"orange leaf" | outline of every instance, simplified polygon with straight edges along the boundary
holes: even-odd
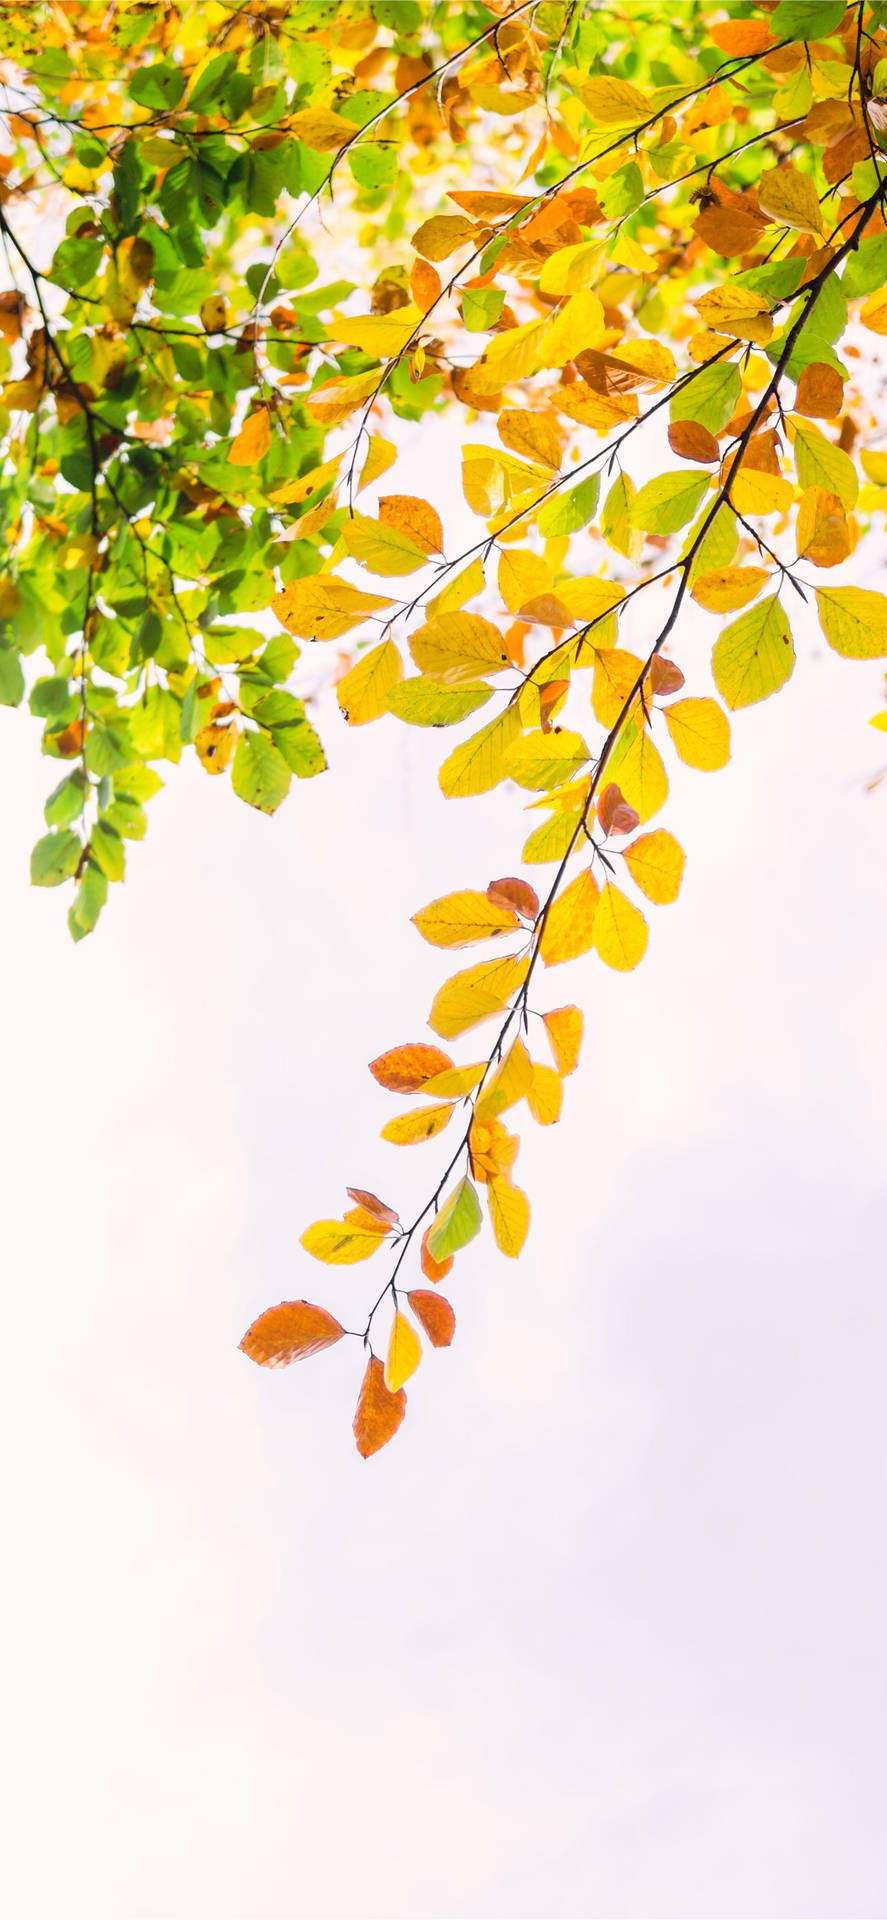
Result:
[[[413,1290],[407,1294],[408,1304],[434,1347],[446,1347],[451,1345],[456,1323],[454,1311],[446,1297],[423,1290]]]
[[[518,878],[505,878],[489,883],[486,891],[487,899],[496,906],[512,909],[527,920],[534,921],[539,911],[539,901],[536,892],[529,884]]]
[[[844,384],[836,368],[823,363],[810,363],[802,370],[797,387],[795,404],[797,411],[809,417],[820,418],[834,418],[840,413],[843,405]]]
[[[361,1387],[353,1423],[353,1429],[358,1451],[366,1459],[387,1444],[397,1432],[405,1416],[407,1400],[403,1389],[391,1394],[385,1384],[383,1364],[377,1357],[370,1357]]]
[[[301,1300],[282,1303],[265,1311],[250,1326],[240,1342],[240,1349],[257,1364],[272,1368],[284,1367],[338,1342],[346,1331],[335,1318],[321,1307]]]
[[[432,1229],[427,1228],[422,1238],[420,1253],[420,1266],[425,1277],[436,1284],[448,1275],[454,1263],[454,1257],[451,1253],[442,1261],[436,1261],[428,1250],[428,1236]]]
[[[441,279],[434,266],[423,258],[419,258],[414,262],[410,275],[410,291],[413,302],[424,314],[440,296],[442,289]]]
[[[604,790],[597,803],[597,815],[605,834],[623,835],[632,832],[639,823],[639,814],[625,802],[618,785],[611,783]]]
[[[228,458],[231,465],[252,466],[259,462],[269,450],[271,445],[270,413],[267,407],[260,406],[248,415],[229,450]]]
[[[442,553],[444,537],[441,521],[435,509],[426,501],[418,497],[394,495],[379,499],[379,518],[381,522],[407,535],[427,553]]]
[[[671,695],[679,691],[684,686],[684,675],[675,663],[656,655],[652,661],[648,678],[652,695],[660,697]]]
[[[349,1197],[357,1206],[380,1222],[395,1225],[399,1224],[399,1217],[397,1213],[380,1200],[372,1193],[367,1190],[357,1189],[349,1186],[346,1190]]]
[[[391,1091],[409,1093],[419,1091],[425,1082],[454,1064],[451,1057],[435,1046],[423,1043],[409,1043],[390,1050],[369,1063],[369,1069],[379,1084]]]
[[[708,464],[715,462],[719,457],[719,448],[717,440],[701,423],[691,420],[681,420],[668,427],[668,440],[673,452],[682,458]]]
[[[754,55],[764,51],[775,42],[766,23],[762,21],[739,19],[716,23],[709,28],[709,36],[721,50],[732,57]]]

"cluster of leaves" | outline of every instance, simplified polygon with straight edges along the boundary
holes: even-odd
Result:
[[[89,932],[159,781],[154,764],[192,744],[204,767],[265,812],[326,762],[292,678],[300,642],[348,648],[337,696],[348,725],[461,726],[488,709],[439,767],[444,795],[469,798],[511,781],[542,811],[521,858],[547,871],[544,888],[512,875],[435,900],[414,917],[420,935],[442,949],[496,941],[496,952],[445,981],[429,1013],[432,1032],[447,1043],[491,1019],[495,1038],[466,1066],[425,1041],[395,1046],[371,1064],[380,1085],[424,1101],[386,1124],[382,1137],[402,1146],[433,1138],[457,1119],[458,1143],[413,1222],[358,1187],[342,1220],[316,1222],[302,1238],[309,1255],[338,1266],[389,1253],[390,1273],[356,1335],[368,1354],[354,1425],[359,1451],[372,1454],[398,1429],[423,1344],[449,1345],[456,1322],[438,1286],[482,1224],[481,1187],[498,1248],[516,1257],[529,1230],[529,1201],[512,1176],[519,1141],[502,1118],[524,1102],[540,1124],[555,1122],[583,1038],[580,1009],[531,1007],[543,969],[591,952],[620,972],[637,966],[649,940],[644,907],[677,898],[685,855],[657,817],[668,797],[670,755],[703,772],[724,766],[731,748],[728,715],[784,687],[795,661],[790,613],[814,601],[827,643],[850,659],[887,657],[887,596],[819,577],[850,561],[866,517],[887,508],[887,462],[864,391],[865,343],[887,333],[886,3],[796,0],[715,8],[587,7],[570,0],[435,6],[235,0],[103,9],[64,0],[6,9],[0,31],[11,141],[0,161],[0,229],[16,286],[0,303],[6,346],[4,508],[10,567],[0,582],[0,699],[23,698],[21,655],[42,649],[48,663],[28,691],[50,755],[72,762],[50,799],[32,875],[42,885],[73,879],[72,933]],[[465,551],[449,555],[438,505],[376,486],[417,424],[444,406],[463,415],[463,495],[481,530]],[[327,1309],[296,1300],[262,1313],[241,1344],[261,1365],[282,1365],[346,1337]],[[689,691],[673,650],[689,603],[721,619],[710,662],[715,691]],[[332,198],[341,259],[366,258],[363,292],[349,278],[318,285],[319,222]],[[29,202],[62,197],[61,239],[48,265],[36,265],[26,231]],[[398,1280],[414,1247],[429,1287],[403,1291]]]

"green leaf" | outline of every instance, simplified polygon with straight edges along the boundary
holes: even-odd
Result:
[[[592,520],[597,507],[599,492],[599,476],[593,473],[568,493],[555,495],[540,508],[536,516],[536,524],[544,538],[566,535],[582,529]]]
[[[775,594],[756,604],[723,630],[713,649],[712,668],[716,685],[727,705],[733,710],[758,702],[780,689],[792,674],[795,658],[788,619]]]
[[[428,727],[445,727],[462,721],[488,701],[493,690],[486,684],[451,687],[422,675],[405,680],[388,689],[386,704],[390,712],[409,724]]]
[[[291,773],[286,761],[276,746],[262,734],[251,731],[241,733],[236,750],[232,770],[232,783],[236,794],[248,804],[270,815],[275,811],[287,794],[291,783]]]
[[[93,827],[90,837],[90,851],[101,871],[108,880],[114,882],[123,880],[125,871],[125,850],[119,834],[114,828],[105,822],[100,821]]]
[[[847,511],[851,511],[857,500],[859,489],[858,475],[853,462],[845,452],[814,427],[798,425],[795,433],[794,450],[798,478],[802,487],[818,487],[838,496]]]
[[[857,248],[848,258],[842,277],[842,284],[845,295],[849,298],[861,297],[879,289],[887,283],[887,234],[879,234],[862,239]]]
[[[37,842],[31,853],[30,876],[32,885],[52,887],[60,884],[75,873],[82,851],[81,843],[77,835],[69,831],[55,831],[46,835]]]
[[[709,487],[709,477],[707,473],[676,472],[663,475],[646,483],[637,494],[630,511],[631,525],[637,529],[656,535],[666,535],[677,531],[691,519]]]
[[[821,39],[833,33],[842,22],[846,9],[843,0],[781,0],[768,24],[772,33],[780,39],[793,40]]]
[[[44,816],[49,827],[61,827],[68,826],[81,815],[83,808],[85,787],[83,770],[79,767],[59,783],[44,805]]]
[[[68,914],[69,931],[76,942],[93,930],[107,899],[108,882],[105,876],[91,860],[87,865],[77,886],[74,902]]]
[[[466,330],[470,332],[486,331],[493,327],[501,315],[504,304],[504,290],[497,288],[465,288],[462,293],[461,300],[462,317]]]
[[[480,1230],[482,1218],[477,1192],[469,1179],[465,1176],[458,1184],[440,1211],[427,1237],[428,1252],[435,1261],[442,1262],[468,1244]]]
[[[0,650],[0,705],[17,706],[23,697],[24,689],[24,677],[19,656],[15,649],[3,647]]]
[[[861,659],[883,658],[887,653],[887,595],[850,586],[831,589],[818,589],[816,594],[821,626],[831,647],[844,658]]]
[[[742,392],[741,376],[737,367],[726,359],[703,367],[695,377],[685,383],[673,397],[670,403],[670,417],[673,423],[685,420],[697,421],[715,435],[725,427],[735,411]]]

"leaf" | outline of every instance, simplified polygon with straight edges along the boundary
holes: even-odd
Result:
[[[490,1218],[496,1243],[502,1253],[511,1258],[518,1258],[526,1239],[530,1221],[530,1205],[525,1193],[501,1176],[489,1179],[487,1186],[487,1195]]]
[[[268,407],[260,406],[247,416],[242,427],[232,443],[228,453],[229,462],[234,465],[249,466],[257,464],[269,451],[272,438]]]
[[[399,1217],[396,1212],[380,1200],[372,1193],[366,1190],[348,1187],[346,1191],[357,1207],[375,1217],[381,1224],[399,1225]]]
[[[412,917],[412,922],[426,941],[435,946],[453,948],[466,946],[478,941],[518,929],[520,925],[517,915],[509,906],[501,906],[490,901],[487,894],[471,890],[462,890],[437,899]]]
[[[355,127],[341,116],[325,108],[309,107],[292,115],[289,121],[289,129],[294,138],[301,141],[316,152],[336,152],[355,137]]]
[[[634,528],[658,535],[665,535],[677,531],[691,519],[709,487],[709,475],[683,472],[677,472],[660,476],[646,483],[639,491],[630,508],[630,522]]]
[[[651,661],[648,676],[649,688],[654,697],[668,697],[681,689],[685,682],[683,673],[676,663],[657,653]]]
[[[712,669],[716,685],[727,706],[734,710],[754,703],[776,692],[791,675],[795,660],[789,624],[781,604],[775,596],[769,596],[723,630],[713,650]]]
[[[412,1110],[388,1122],[381,1130],[381,1137],[390,1143],[400,1145],[420,1143],[437,1135],[446,1127],[455,1109],[452,1103]]]
[[[652,902],[659,904],[672,903],[678,896],[685,864],[685,855],[677,840],[666,830],[659,829],[650,834],[641,836],[623,851],[626,864],[635,883]]]
[[[223,773],[230,764],[233,757],[238,737],[237,726],[212,723],[200,729],[194,737],[194,747],[201,764],[207,773],[214,776]]]
[[[364,621],[371,615],[390,606],[390,599],[367,593],[336,577],[315,575],[292,582],[279,593],[272,596],[271,605],[284,627],[301,637],[320,640],[337,638]]]
[[[863,659],[882,658],[887,652],[887,595],[853,587],[817,589],[816,596],[821,626],[830,646],[844,658]]]
[[[424,259],[436,263],[442,261],[459,248],[471,242],[476,230],[476,222],[462,216],[440,215],[432,217],[423,223],[412,238],[412,246]]]
[[[427,1255],[436,1265],[443,1267],[450,1256],[459,1251],[475,1237],[481,1227],[481,1212],[476,1190],[467,1175],[461,1179],[440,1210],[435,1221],[426,1234]]]
[[[370,571],[381,576],[401,575],[413,572],[427,562],[427,550],[398,526],[385,524],[368,516],[354,514],[342,524],[341,538],[349,554]]]
[[[670,424],[668,431],[669,445],[674,453],[683,458],[709,464],[713,463],[719,459],[719,448],[717,440],[701,422],[690,420],[682,420]]]
[[[795,432],[794,443],[795,459],[799,481],[804,488],[814,486],[836,494],[849,512],[856,504],[859,488],[858,477],[853,462],[841,448],[833,444],[815,428],[797,425]]]
[[[828,364],[812,362],[803,368],[797,386],[795,405],[798,412],[807,416],[830,419],[841,413],[844,399],[844,383],[836,368]]]
[[[589,868],[578,875],[554,901],[547,912],[539,946],[540,955],[545,965],[554,965],[579,956],[590,950],[593,944],[594,921],[600,892]]]
[[[392,1394],[386,1387],[382,1362],[373,1356],[369,1360],[360,1391],[353,1423],[353,1429],[358,1450],[365,1459],[379,1450],[393,1438],[402,1423],[406,1410],[407,1398],[403,1388]]]
[[[369,440],[367,455],[361,470],[358,492],[375,482],[394,462],[397,456],[397,450],[392,443],[374,434]],[[366,380],[367,376],[357,376],[362,380]],[[375,381],[375,374],[370,377]]]
[[[639,817],[636,811],[625,802],[620,789],[616,783],[611,782],[603,790],[596,804],[597,816],[606,835],[623,835],[633,832],[639,823]]]
[[[349,725],[362,725],[379,717],[388,710],[388,696],[392,688],[403,680],[403,667],[399,652],[393,641],[387,640],[359,659],[350,671],[337,685],[336,691],[339,707]]]
[[[522,732],[517,708],[509,706],[491,722],[458,746],[442,765],[439,772],[439,784],[446,797],[466,797],[489,791],[507,775],[509,750]]]
[[[763,211],[790,228],[818,236],[823,233],[823,218],[814,182],[810,176],[782,161],[777,169],[762,171],[758,183],[758,200]]]
[[[453,1067],[433,1076],[423,1087],[423,1092],[430,1096],[451,1099],[460,1098],[472,1090],[482,1081],[487,1070],[487,1061],[461,1067]]]
[[[378,370],[370,370],[359,374],[326,380],[305,397],[305,407],[311,418],[317,423],[332,426],[340,424],[369,399],[379,384]],[[361,487],[371,483],[366,476],[367,469],[379,456],[374,456],[373,447],[385,446],[384,442],[377,441],[371,443],[361,480]],[[377,471],[382,471],[391,462],[386,460]],[[370,477],[378,477],[376,472]]]
[[[32,850],[30,862],[30,879],[32,885],[50,887],[59,885],[74,875],[83,851],[80,838],[70,831],[54,831],[42,837]]]
[[[500,671],[510,663],[499,630],[482,616],[457,611],[438,614],[429,619],[410,636],[409,643],[412,656],[421,673],[445,679],[448,685],[477,678],[484,673]]]
[[[439,515],[429,503],[420,498],[402,495],[393,495],[379,498],[379,516],[382,523],[403,534],[427,554],[443,553],[444,541],[443,530]]]
[[[432,1229],[428,1228],[422,1238],[420,1253],[420,1264],[423,1275],[428,1279],[437,1284],[448,1275],[453,1265],[453,1254],[440,1261],[435,1261],[428,1250],[427,1242],[428,1236]]]
[[[301,1300],[282,1303],[264,1312],[251,1324],[240,1343],[240,1350],[259,1365],[271,1368],[280,1368],[318,1352],[340,1340],[345,1330],[338,1321],[323,1308]]]
[[[590,78],[582,85],[582,98],[592,118],[598,125],[610,127],[634,127],[650,117],[650,103],[639,90],[629,83],[608,74]]]
[[[434,1348],[449,1347],[452,1343],[456,1325],[455,1313],[450,1303],[444,1296],[421,1290],[413,1290],[407,1293],[407,1299],[411,1310],[419,1322]]]
[[[596,717],[609,730],[617,723],[629,699],[642,680],[645,665],[638,657],[617,647],[606,651],[596,652],[592,688],[592,707]]]
[[[490,882],[486,891],[486,898],[497,907],[511,908],[526,920],[534,922],[539,910],[539,901],[537,893],[528,883],[518,878],[506,878]]]
[[[562,454],[560,437],[552,416],[524,408],[514,409],[505,408],[498,414],[497,429],[504,445],[517,454],[555,470],[560,467]]]
[[[646,949],[648,938],[648,927],[645,918],[616,886],[609,884],[602,890],[594,924],[594,947],[601,959],[612,968],[622,971],[632,970],[638,965]]]
[[[572,780],[589,760],[589,750],[581,735],[572,731],[555,728],[548,732],[533,731],[516,740],[505,756],[505,773],[525,790],[551,789]]]
[[[261,733],[251,731],[241,733],[237,743],[232,769],[232,783],[235,793],[248,804],[268,814],[273,813],[288,793],[292,775],[286,761],[275,745]]]
[[[409,304],[390,314],[354,317],[336,314],[327,327],[328,338],[332,341],[359,349],[376,359],[394,358],[400,354],[421,324],[423,317],[418,308]]]
[[[723,568],[696,578],[691,585],[692,597],[709,612],[720,613],[742,608],[758,595],[769,579],[767,569],[750,566],[736,566]]]
[[[513,992],[520,988],[527,971],[528,959],[510,956],[485,962],[457,974],[441,987],[434,999],[429,1017],[429,1026],[442,1037],[453,1038],[492,1014],[503,1011]]]
[[[853,540],[843,504],[837,494],[815,487],[810,487],[802,494],[797,513],[796,530],[798,557],[806,559],[818,567],[825,568],[840,564],[849,556],[853,547]]]
[[[562,1077],[571,1074],[577,1067],[584,1027],[583,1015],[578,1007],[570,1005],[550,1012],[542,1017],[558,1072]]]
[[[390,1395],[396,1394],[417,1369],[423,1356],[419,1339],[407,1318],[398,1309],[393,1319],[384,1369],[384,1384]]]
[[[764,345],[772,338],[773,324],[766,299],[750,289],[733,284],[713,288],[695,302],[700,319],[704,325],[734,338]]]
[[[728,721],[717,703],[710,699],[688,699],[675,702],[664,709],[664,717],[675,748],[685,764],[701,770],[718,770],[726,764],[730,756],[730,734]]]
[[[386,697],[387,709],[408,724],[441,727],[458,723],[487,702],[493,690],[484,684],[450,687],[423,675],[400,681],[389,688]]]
[[[712,365],[703,367],[680,387],[670,401],[670,417],[672,422],[695,421],[707,428],[713,435],[722,431],[734,414],[742,391],[742,384],[738,368],[728,360],[724,359]]]
[[[610,755],[609,768],[612,774],[618,773],[618,779],[625,801],[637,812],[641,823],[645,823],[664,803],[668,794],[668,781],[661,755],[645,729],[636,729],[629,740],[629,728],[626,726],[615,751]]]
[[[369,1070],[380,1085],[390,1091],[412,1093],[421,1090],[427,1081],[454,1064],[451,1057],[435,1046],[423,1043],[406,1043],[379,1056],[369,1064]]]
[[[527,1103],[534,1119],[541,1125],[555,1124],[560,1116],[563,1095],[560,1075],[553,1068],[536,1063],[533,1068],[533,1078],[527,1094]]]
[[[553,591],[553,578],[550,570],[542,557],[525,549],[505,549],[500,554],[497,576],[498,588],[506,607],[516,614],[526,601],[538,596],[543,596]]]
[[[307,1252],[325,1264],[338,1265],[353,1264],[371,1257],[383,1243],[386,1236],[382,1223],[370,1224],[367,1218],[367,1223],[359,1225],[333,1220],[321,1220],[312,1224],[300,1237],[300,1243]]]

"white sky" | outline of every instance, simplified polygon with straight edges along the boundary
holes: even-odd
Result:
[[[664,815],[689,852],[682,901],[651,912],[651,948],[637,975],[613,976],[590,957],[548,975],[540,1005],[580,999],[589,1026],[559,1128],[526,1128],[517,1174],[534,1201],[533,1235],[516,1265],[484,1238],[460,1258],[450,1288],[460,1322],[453,1351],[425,1358],[399,1439],[369,1464],[358,1459],[349,1427],[361,1368],[351,1342],[286,1373],[264,1374],[236,1350],[245,1325],[268,1303],[305,1294],[358,1319],[374,1269],[331,1276],[298,1247],[306,1223],[342,1207],[345,1182],[372,1186],[404,1211],[433,1185],[447,1140],[401,1154],[377,1139],[395,1106],[362,1064],[395,1041],[420,1037],[444,959],[420,944],[407,916],[439,893],[513,871],[526,827],[514,789],[462,804],[442,801],[433,764],[458,736],[412,734],[393,720],[349,735],[329,700],[322,720],[333,772],[298,788],[273,822],[250,812],[193,766],[174,772],[95,938],[71,948],[60,894],[28,891],[27,858],[54,770],[37,756],[38,722],[0,710],[7,815],[0,856],[6,922],[4,1422],[8,1558],[0,1620],[7,1648],[4,1913],[104,1920],[382,1920],[573,1920],[835,1920],[887,1913],[882,1811],[886,1735],[884,1141],[887,1118],[887,790],[862,790],[887,750],[865,721],[883,701],[879,668],[839,662],[808,629],[794,680],[780,697],[734,720],[734,761],[720,776],[676,772]],[[440,494],[439,438],[415,442],[397,487]],[[700,692],[716,624],[697,615],[675,653]]]

